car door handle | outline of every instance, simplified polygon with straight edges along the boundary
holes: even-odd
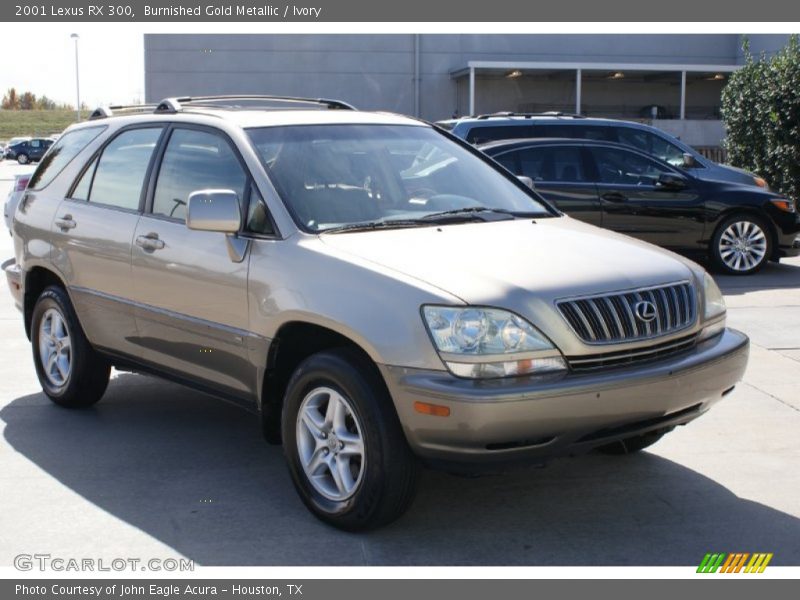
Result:
[[[160,240],[157,234],[153,233],[150,233],[146,235],[140,235],[135,239],[136,245],[146,250],[154,250],[163,249],[165,245],[164,241]]]
[[[625,195],[619,192],[607,192],[601,195],[601,197],[604,200],[611,202],[624,202],[628,199]]]
[[[74,229],[77,225],[77,221],[73,220],[71,215],[68,214],[56,219],[55,222],[56,226],[63,230],[67,230]]]

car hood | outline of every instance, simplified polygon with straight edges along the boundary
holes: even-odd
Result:
[[[321,235],[322,242],[341,252],[351,254],[435,286],[470,304],[500,306],[528,315],[540,302],[552,306],[552,301],[560,298],[629,289],[687,280],[693,281],[689,262],[657,247],[580,222],[568,217],[556,217],[495,222],[457,224],[392,230],[383,230]]]

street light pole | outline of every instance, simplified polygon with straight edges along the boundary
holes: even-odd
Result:
[[[70,37],[75,40],[75,63],[76,85],[77,102],[76,106],[76,110],[77,120],[80,121],[81,119],[81,106],[80,95],[79,74],[78,41],[80,36],[76,33],[72,33]]]

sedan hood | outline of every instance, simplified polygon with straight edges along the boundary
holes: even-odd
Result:
[[[687,261],[654,246],[564,217],[473,223],[321,235],[323,243],[336,249],[425,282],[458,297],[468,304],[500,306],[528,315],[538,305],[569,296],[594,294],[683,281],[692,281],[692,273]]]

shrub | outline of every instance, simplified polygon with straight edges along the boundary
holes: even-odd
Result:
[[[800,46],[797,36],[792,36],[786,47],[770,58],[762,56],[755,60],[745,42],[746,63],[743,68],[732,74],[723,91],[721,112],[727,131],[726,147],[729,161],[732,165],[750,170],[765,178],[773,189],[797,201],[800,196]]]

